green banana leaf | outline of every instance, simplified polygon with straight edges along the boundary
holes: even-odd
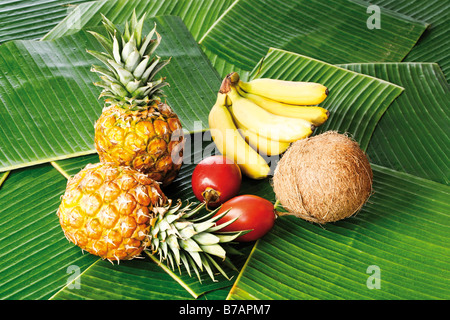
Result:
[[[341,66],[347,69],[377,77],[398,84],[405,88],[405,92],[393,102],[386,113],[378,124],[371,139],[367,151],[370,158],[373,162],[395,170],[411,174],[448,185],[450,184],[450,133],[449,128],[450,118],[447,111],[450,104],[450,88],[441,70],[437,64],[427,63],[376,63],[372,64],[350,64]]]
[[[0,46],[0,119],[2,125],[0,131],[1,150],[0,157],[0,172],[40,163],[94,153],[94,130],[93,125],[102,112],[103,102],[97,99],[102,89],[92,84],[98,80],[98,76],[90,71],[91,64],[102,64],[87,53],[86,49],[103,51],[93,36],[83,31],[52,41],[11,41]],[[215,100],[215,96],[210,94],[220,86],[220,79],[217,73],[199,48],[181,20],[173,15],[148,20],[143,33],[148,32],[155,22],[164,40],[155,53],[164,58],[172,57],[171,63],[161,72],[161,76],[166,76],[170,85],[165,91],[168,103],[178,113],[184,129],[189,132],[206,130],[208,110]]]
[[[273,30],[253,64],[240,68],[240,54],[236,61],[212,53],[202,45],[205,53],[220,75],[232,70],[247,74],[254,68],[254,76],[270,75],[286,78],[326,80],[326,73],[333,87],[326,107],[333,110],[332,119],[320,130],[335,129],[355,135],[372,157],[375,193],[369,202],[356,216],[330,225],[318,226],[293,217],[277,218],[274,229],[264,238],[248,246],[238,246],[242,254],[231,258],[241,271],[231,281],[218,277],[218,283],[212,283],[206,275],[200,284],[196,278],[160,266],[149,258],[112,265],[80,250],[65,239],[55,215],[67,178],[76,173],[89,162],[98,162],[96,154],[0,173],[0,299],[449,299],[449,220],[448,200],[450,191],[446,185],[428,180],[438,176],[439,169],[427,161],[437,154],[439,162],[448,158],[448,133],[440,138],[433,135],[445,127],[445,117],[436,123],[444,123],[444,127],[438,128],[426,124],[424,135],[413,134],[403,125],[397,131],[389,130],[387,120],[411,123],[413,128],[430,121],[430,115],[439,111],[438,105],[448,106],[448,84],[444,81],[437,65],[417,64],[417,67],[390,66],[389,64],[341,65],[338,69],[328,64],[336,61],[324,59],[327,63],[310,59],[311,66],[322,66],[322,74],[319,71],[308,76],[307,57],[284,51],[280,44],[272,45],[273,39],[281,40]],[[391,19],[411,32],[402,41],[398,52],[405,56],[427,24],[410,19],[419,19],[432,24],[406,58],[407,61],[417,48],[421,55],[416,56],[439,62],[441,68],[449,58],[445,50],[445,9],[449,6],[444,2],[422,7],[419,1],[380,1],[374,3],[400,13],[383,12],[382,27],[387,39],[394,39],[398,30],[385,23]],[[146,11],[152,17],[154,12],[181,17],[196,41],[216,32],[213,29],[234,15],[239,17],[244,12],[234,11],[246,6],[250,1],[224,1],[222,7],[211,0],[131,1],[138,12]],[[79,11],[74,11],[45,37],[54,40],[51,43],[66,46],[67,38],[55,39],[98,24],[101,9],[118,24],[131,14],[132,6],[127,1],[93,1],[79,6]],[[205,127],[193,127],[194,133],[186,136],[200,145],[200,149],[192,150],[177,180],[165,191],[173,199],[194,200],[189,180],[196,162],[215,151]],[[257,194],[276,202],[269,180],[253,181],[244,179],[241,193]],[[337,73],[350,76],[347,84],[378,86],[363,101],[349,97],[362,88],[340,85]],[[205,91],[203,105],[207,111],[215,97],[220,78],[214,70],[211,82],[216,82]],[[7,67],[0,67],[0,82],[4,77],[18,77],[24,63],[12,73]],[[275,6],[269,9],[263,7],[262,0],[254,1],[262,16],[281,9]],[[52,124],[41,113],[32,117],[41,131],[45,124]],[[351,14],[365,25],[367,4],[357,3],[364,11]],[[334,53],[338,47],[327,41],[322,33],[322,50]],[[360,58],[338,61],[349,63],[367,61],[365,56],[352,49],[351,54]],[[56,61],[38,50],[38,64]],[[410,155],[421,160],[408,166],[397,166]],[[179,97],[192,104],[194,101],[184,86]],[[36,42],[20,42],[25,47],[27,56],[38,44]],[[312,4],[302,9],[311,16],[320,15]],[[289,68],[290,55],[302,72],[302,75]],[[271,45],[277,49],[271,49],[261,68],[257,63]],[[20,127],[0,120],[0,129]],[[82,70],[90,68],[86,61],[75,60]],[[422,117],[410,117],[409,110],[420,110]],[[6,98],[0,93],[0,117],[6,114],[1,104]],[[329,28],[331,39],[342,31]],[[368,38],[358,38],[355,32],[355,44],[366,42]],[[432,150],[439,141],[442,147],[440,154]],[[415,145],[430,140],[429,146],[425,143],[417,150]],[[0,140],[0,149],[4,152],[4,136]],[[395,43],[391,43],[384,50],[390,52]],[[345,1],[332,1],[343,8]],[[385,61],[384,56],[371,59],[374,61]],[[36,25],[33,28],[44,30],[46,25]],[[242,36],[255,34],[249,30]],[[205,58],[201,65],[210,64]],[[28,167],[35,163],[24,161]],[[184,48],[191,53],[191,45]],[[31,91],[33,97],[41,94]],[[400,152],[400,162],[395,153]],[[345,117],[340,123],[336,118]],[[356,72],[349,73],[343,67]],[[428,154],[422,159],[422,151]],[[440,34],[441,42],[435,36]],[[27,148],[26,142],[20,148]]]
[[[449,284],[450,249],[449,245],[450,219],[448,153],[450,145],[449,132],[444,129],[448,121],[442,106],[449,105],[448,85],[437,65],[426,63],[374,63],[344,65],[348,69],[372,75],[404,86],[405,90],[390,106],[380,121],[369,144],[368,150],[374,172],[374,193],[361,211],[351,218],[321,226],[292,217],[280,217],[271,233],[257,243],[228,298],[233,299],[446,299],[450,297]],[[287,80],[294,80],[302,77],[303,70],[283,76],[280,66],[299,58],[297,54],[286,52],[273,61],[271,50],[264,61],[271,61],[259,68],[258,76],[282,77]],[[413,165],[400,167],[400,172],[395,170],[408,158]],[[410,132],[418,126],[421,134]],[[383,162],[385,154],[391,162]],[[424,136],[428,137],[425,144],[422,140]],[[374,289],[374,282],[381,286]],[[373,277],[374,269],[379,273]]]
[[[224,0],[220,1],[208,0],[173,0],[155,1],[133,0],[104,0],[100,1],[91,1],[80,5],[56,26],[43,37],[43,40],[50,40],[74,33],[82,29],[96,26],[101,24],[101,13],[117,24],[125,23],[135,9],[138,16],[146,13],[147,17],[154,16],[170,15],[180,17],[190,31],[195,40],[199,40],[227,8],[232,4],[233,0]]]
[[[371,164],[374,171],[374,194],[362,210],[355,216],[339,222],[321,226],[307,222],[292,216],[284,216],[277,219],[275,226],[268,235],[258,241],[228,298],[233,299],[382,299],[449,299],[450,271],[450,251],[448,244],[450,227],[449,218],[450,206],[448,202],[450,191],[448,187],[441,184]]]
[[[393,5],[386,1],[387,9],[380,10],[383,27],[374,31],[366,26],[370,16],[367,10],[369,3],[360,1],[336,0],[331,2],[322,0],[308,1],[282,1],[276,0],[254,1],[245,0],[213,2],[212,0],[173,0],[161,2],[149,2],[141,0],[125,1],[114,0],[90,2],[82,4],[57,26],[46,35],[44,39],[52,39],[70,34],[82,28],[98,25],[101,21],[100,12],[119,22],[123,22],[131,13],[133,8],[151,15],[176,15],[181,17],[196,40],[200,42],[206,54],[222,77],[232,71],[239,72],[244,78],[270,47],[284,49],[333,63],[373,61],[401,61],[409,52],[429,24],[414,20],[402,13],[403,6]],[[418,19],[431,17],[431,10],[427,10],[430,15],[418,15]],[[420,5],[420,1],[416,1],[416,7]],[[399,9],[400,14],[393,10]]]
[[[24,39],[39,39],[53,28],[74,9],[75,5],[88,1],[86,0],[35,0],[31,1],[0,1],[0,44],[11,40]]]

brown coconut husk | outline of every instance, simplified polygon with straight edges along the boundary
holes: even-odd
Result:
[[[368,158],[360,148],[357,142],[345,135],[333,131],[329,131],[319,135],[298,141],[291,145],[279,162],[273,176],[273,187],[278,200],[289,213],[305,220],[322,224],[337,221],[353,215],[358,212],[368,199],[372,192],[373,173]]]

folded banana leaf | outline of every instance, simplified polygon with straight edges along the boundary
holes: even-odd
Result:
[[[39,39],[54,27],[74,9],[75,5],[86,2],[88,0],[35,0],[31,1],[4,1],[0,2],[0,44],[11,40],[24,39]]]
[[[427,23],[429,26],[422,35],[417,43],[407,55],[403,61],[414,62],[433,62],[438,63],[444,74],[448,83],[450,77],[450,53],[448,49],[448,44],[450,41],[450,25],[448,22],[450,18],[450,1],[433,0],[427,1],[426,6],[419,0],[371,0],[370,4],[379,6]]]
[[[96,26],[101,24],[101,13],[117,24],[124,23],[132,14],[134,10],[139,17],[146,12],[147,17],[167,15],[176,16],[180,17],[190,31],[195,40],[199,40],[221,15],[233,2],[233,0],[223,0],[219,2],[212,0],[171,0],[157,1],[135,0],[103,0],[99,1],[91,1],[80,5],[56,26],[43,37],[43,40],[50,40],[74,33],[80,30]]]
[[[344,68],[369,75],[395,83],[405,88],[404,93],[395,100],[377,125],[369,144],[367,151],[370,158],[374,163],[403,172],[448,185],[450,184],[450,133],[449,129],[450,117],[447,110],[450,103],[450,87],[446,81],[442,72],[438,65],[433,63],[372,63],[370,64],[354,64],[342,65]]]
[[[234,68],[250,71],[266,53],[269,47],[283,49],[331,63],[369,62],[376,61],[401,61],[410,51],[429,24],[424,23],[382,8],[379,11],[380,28],[371,29],[372,11],[368,10],[368,2],[335,0],[329,1],[318,0],[290,1],[268,0],[262,1],[240,0],[224,15],[216,23],[202,38],[200,42],[208,56],[216,64],[220,64],[217,68],[222,75],[226,74]]]

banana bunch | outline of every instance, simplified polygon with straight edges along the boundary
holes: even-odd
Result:
[[[321,84],[309,82],[299,82],[268,79],[257,79],[247,82],[241,81],[237,72],[232,72],[223,81],[215,104],[209,113],[209,125],[212,137],[219,151],[237,163],[245,175],[254,179],[263,179],[269,175],[270,167],[262,155],[272,156],[282,154],[294,141],[308,137],[314,132],[315,128],[323,124],[329,118],[329,112],[325,109],[318,106],[328,95],[328,89]]]

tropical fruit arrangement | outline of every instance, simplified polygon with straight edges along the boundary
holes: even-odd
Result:
[[[153,53],[162,40],[155,27],[146,35],[142,34],[145,15],[138,20],[135,12],[123,33],[103,15],[103,21],[108,37],[95,32],[90,32],[104,48],[105,52],[87,51],[102,62],[104,66],[93,66],[91,71],[98,73],[101,80],[95,84],[104,89],[99,96],[106,102],[103,111],[95,124],[95,146],[101,163],[88,165],[69,180],[57,213],[66,238],[84,250],[112,262],[136,258],[142,254],[156,255],[174,269],[183,266],[191,276],[191,270],[200,278],[200,272],[205,270],[213,280],[216,271],[228,277],[220,263],[228,257],[225,244],[236,241],[241,242],[255,241],[271,230],[279,213],[272,202],[254,195],[239,195],[242,175],[252,179],[262,179],[269,176],[270,168],[264,157],[285,154],[275,171],[274,191],[290,214],[315,222],[323,223],[347,217],[360,209],[370,194],[372,174],[367,159],[355,142],[348,143],[347,138],[322,141],[320,136],[308,139],[317,127],[326,122],[330,115],[329,111],[319,106],[329,94],[328,89],[319,83],[259,79],[243,82],[235,71],[224,78],[209,116],[209,125],[214,142],[221,154],[206,158],[197,165],[192,176],[192,188],[200,203],[183,205],[181,200],[175,202],[165,196],[164,190],[176,177],[182,165],[184,138],[181,123],[177,115],[163,99],[167,79],[156,76],[170,60],[162,60]],[[354,205],[328,216],[330,201],[346,192],[352,195]],[[308,193],[314,182],[308,185],[307,177],[322,175],[331,176],[329,169],[344,174],[321,185],[321,193]],[[302,140],[314,147],[297,151]],[[340,169],[350,167],[355,177]],[[333,166],[323,164],[323,154]],[[306,178],[301,181],[303,189],[298,189],[299,177]],[[326,214],[312,210],[324,207]],[[292,204],[303,199],[302,206]],[[353,190],[364,190],[359,195]],[[323,153],[329,149],[339,151]]]
[[[449,238],[450,150],[449,112],[450,43],[449,1],[430,0],[425,7],[420,0],[374,1],[320,0],[204,0],[132,1],[39,0],[0,2],[0,68],[0,299],[120,299],[181,300],[428,299],[450,298]],[[178,310],[173,303],[169,312],[188,314],[187,308]],[[260,314],[261,308],[247,309]]]
[[[371,194],[373,174],[367,157],[356,142],[345,135],[330,131],[310,138],[316,128],[326,122],[330,115],[329,111],[317,105],[325,100],[329,93],[328,88],[318,83],[289,81],[270,79],[255,79],[248,82],[242,81],[237,73],[233,72],[227,75],[223,81],[217,97],[216,103],[210,111],[209,120],[211,134],[220,152],[236,162],[244,174],[253,179],[262,179],[267,177],[271,170],[263,156],[284,154],[275,168],[273,176],[273,186],[277,199],[290,214],[312,222],[321,223],[334,222],[350,216],[359,211]]]

